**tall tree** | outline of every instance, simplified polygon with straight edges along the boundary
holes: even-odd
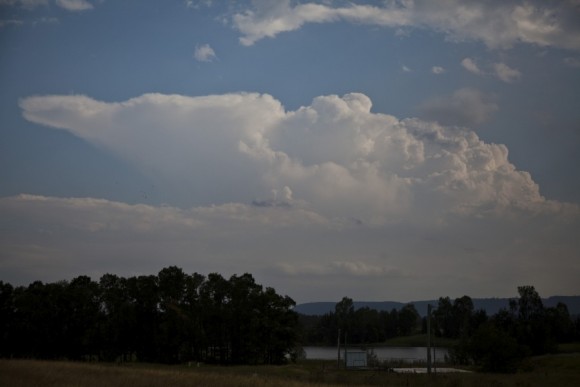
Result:
[[[343,297],[342,300],[335,305],[335,313],[337,320],[338,326],[344,334],[349,334],[346,332],[349,332],[353,326],[354,320],[354,304],[352,299],[347,297]]]
[[[79,276],[71,281],[65,289],[66,301],[64,320],[65,326],[65,343],[67,344],[66,355],[69,359],[76,360],[80,360],[98,354],[97,345],[98,345],[99,325],[101,322],[101,315],[100,290],[98,284],[92,280],[87,276]]]
[[[420,320],[420,316],[412,303],[404,305],[401,309],[398,314],[398,333],[403,336],[411,335],[417,330]]]
[[[455,323],[456,335],[459,336],[467,336],[471,334],[471,322],[473,314],[474,306],[471,298],[465,295],[465,296],[455,299],[453,306],[453,311]]]
[[[186,291],[187,277],[182,269],[175,266],[171,266],[161,270],[158,275],[160,310],[160,321],[158,343],[160,356],[160,360],[165,363],[175,363],[182,360],[183,355],[187,352],[188,343],[184,340],[190,321],[190,317],[185,308],[184,302]]]
[[[101,305],[105,317],[101,327],[101,358],[106,361],[127,361],[135,350],[136,340],[135,332],[137,328],[136,313],[134,299],[131,298],[128,288],[127,280],[112,274],[104,274],[99,281],[99,285],[101,292]]]
[[[127,291],[133,305],[136,324],[133,328],[132,333],[132,340],[137,358],[141,361],[154,362],[159,361],[160,355],[158,346],[159,342],[160,302],[158,282],[157,276],[152,275],[127,278]]]
[[[13,334],[15,318],[14,289],[11,284],[0,281],[0,357],[10,357],[14,352],[15,346],[17,345]]]
[[[456,326],[453,306],[449,297],[440,297],[438,301],[438,306],[433,312],[433,330],[437,336],[450,337],[456,337],[458,332]]]

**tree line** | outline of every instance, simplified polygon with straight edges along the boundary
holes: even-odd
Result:
[[[134,360],[148,362],[173,363],[193,361],[226,364],[277,364],[285,362],[294,352],[297,336],[298,316],[292,309],[295,303],[291,298],[277,294],[274,289],[257,284],[251,274],[234,275],[227,279],[216,273],[205,276],[197,273],[187,274],[177,266],[163,268],[157,275],[145,275],[126,278],[111,274],[104,274],[97,283],[87,276],[80,276],[72,280],[52,283],[34,282],[27,286],[14,287],[0,280],[0,357],[83,360],[124,361]]]
[[[413,335],[420,332],[422,327],[420,315],[412,303],[407,304],[398,310],[394,308],[390,311],[380,311],[366,307],[355,309],[352,298],[345,297],[336,304],[334,312],[329,312],[321,316],[300,316],[300,321],[303,328],[302,340],[307,344],[336,345],[338,331],[342,332],[340,338],[354,344],[362,344],[379,343],[394,337]]]
[[[533,286],[519,286],[518,291],[519,298],[510,300],[509,306],[490,317],[482,310],[474,310],[472,300],[466,296],[456,299],[452,304],[449,298],[439,298],[437,309],[433,313],[433,328],[436,336],[459,339],[457,344],[450,351],[451,359],[454,363],[479,365],[484,371],[505,372],[515,371],[522,360],[529,356],[556,352],[558,344],[580,340],[580,315],[573,319],[564,303],[559,303],[554,307],[544,307],[542,300]]]
[[[559,343],[580,341],[580,316],[572,317],[564,303],[559,303],[554,307],[544,307],[542,300],[533,286],[522,286],[517,288],[519,297],[510,300],[508,307],[491,316],[483,309],[475,310],[472,299],[468,296],[457,298],[453,301],[448,297],[441,297],[433,310],[431,317],[431,331],[433,336],[450,339],[456,343],[449,349],[450,361],[456,364],[479,366],[483,371],[508,372],[516,370],[521,361],[529,356],[555,352]],[[335,305],[335,310],[320,316],[300,316],[300,321],[303,328],[303,342],[310,344],[337,345],[337,333],[341,331],[341,341],[346,340],[352,344],[377,344],[394,337],[405,336],[420,333],[427,333],[427,317],[421,318],[412,304],[408,304],[399,310],[379,311],[365,307],[354,310],[352,299],[345,297]]]
[[[157,275],[145,275],[126,278],[107,273],[96,282],[87,276],[51,283],[36,281],[27,286],[16,286],[0,281],[0,357],[113,361],[135,361],[168,363],[201,362],[225,364],[281,364],[300,355],[300,344],[336,345],[339,332],[342,340],[352,344],[377,344],[392,338],[426,332],[426,317],[421,318],[413,304],[389,311],[380,311],[366,307],[355,310],[353,300],[345,297],[335,305],[335,310],[320,316],[300,315],[293,311],[295,303],[290,297],[278,295],[274,289],[257,284],[251,274],[234,275],[227,279],[216,273],[205,276],[197,273],[187,274],[177,267],[171,266],[161,270]],[[452,300],[448,297],[441,297],[431,315],[431,331],[434,336],[455,339],[456,344],[449,351],[451,362],[476,365],[487,371],[514,371],[524,357],[554,352],[558,343],[580,341],[580,316],[572,317],[564,303],[546,309],[533,286],[520,286],[518,290],[519,297],[511,300],[508,307],[489,317],[484,310],[475,310],[471,297],[465,296]]]

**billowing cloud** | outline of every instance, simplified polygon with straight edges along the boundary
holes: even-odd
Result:
[[[444,34],[449,41],[464,41],[468,40],[481,41],[491,48],[509,48],[518,43],[527,43],[542,46],[552,46],[576,50],[580,49],[580,14],[574,2],[547,3],[539,1],[522,2],[518,1],[489,2],[452,0],[444,2],[420,1],[412,1],[388,2],[385,7],[357,4],[344,7],[315,3],[302,3],[294,5],[288,0],[274,3],[264,1],[254,2],[254,8],[235,14],[232,18],[233,26],[241,33],[240,42],[245,45],[251,45],[260,40],[267,37],[273,38],[280,33],[297,30],[307,23],[325,23],[343,21],[393,28],[400,32],[402,27],[432,29]]]
[[[69,11],[83,11],[90,10],[94,8],[92,4],[89,1],[85,0],[56,0],[56,4],[60,7]]]
[[[26,195],[0,199],[0,227],[10,232],[0,234],[0,266],[12,278],[35,279],[34,267],[58,280],[66,273],[102,275],[102,268],[121,274],[151,273],[173,263],[189,271],[231,273],[249,271],[268,284],[302,301],[313,299],[311,279],[316,278],[316,298],[337,299],[336,292],[354,297],[376,293],[376,298],[428,297],[436,286],[439,294],[462,295],[468,286],[477,295],[513,294],[513,283],[533,283],[542,293],[569,292],[580,272],[577,258],[580,211],[577,206],[544,199],[531,176],[510,163],[505,145],[484,143],[472,130],[415,119],[403,119],[371,112],[372,100],[360,93],[316,97],[311,104],[289,112],[271,95],[250,93],[198,96],[147,94],[121,102],[105,102],[78,95],[33,96],[19,102],[26,120],[64,130],[133,163],[166,191],[167,201],[181,206],[131,205],[103,199],[79,198],[54,198]],[[475,90],[460,90],[450,100],[472,99],[493,106]]]
[[[511,68],[504,63],[495,63],[494,66],[495,75],[501,80],[507,83],[511,83],[521,78],[521,73],[516,69]]]
[[[444,125],[453,125],[468,126],[479,125],[490,119],[493,114],[498,110],[498,106],[495,101],[494,97],[481,92],[475,89],[464,88],[456,91],[451,95],[432,98],[423,103],[420,108],[423,117],[436,121]]]
[[[215,52],[212,47],[208,44],[203,44],[203,45],[195,47],[194,56],[194,57],[197,61],[204,62],[210,62],[217,58]]]
[[[479,75],[483,74],[482,70],[479,68],[477,64],[473,59],[469,58],[464,58],[461,62],[462,67],[463,67],[468,71],[474,74]]]
[[[511,206],[539,210],[547,205],[528,173],[517,170],[508,160],[506,146],[483,143],[473,131],[413,119],[399,120],[392,116],[370,112],[372,102],[363,94],[354,93],[339,97],[335,95],[316,97],[311,104],[294,111],[285,111],[281,103],[268,94],[238,93],[197,97],[177,95],[147,94],[123,102],[109,103],[78,95],[29,97],[20,102],[25,118],[33,122],[65,130],[99,147],[103,147],[138,166],[171,196],[168,200],[184,206],[269,200],[274,192],[290,191],[292,199],[327,216],[376,223],[422,214],[426,211],[443,213]],[[436,98],[425,103],[422,109],[425,116],[455,125],[465,125],[484,122],[498,108],[492,98],[476,90],[461,89],[449,97]]]

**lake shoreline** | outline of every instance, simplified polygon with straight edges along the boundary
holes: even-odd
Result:
[[[380,361],[400,361],[408,363],[419,362],[425,362],[427,358],[427,347],[412,347],[374,346],[364,345],[366,346],[349,345],[346,349],[347,352],[354,352],[363,351],[373,355]],[[338,348],[329,346],[305,346],[303,349],[308,360],[336,360],[338,357]],[[438,360],[445,359],[448,355],[448,348],[444,347],[432,347],[432,356],[434,360]],[[340,352],[341,359],[344,358],[345,347],[341,347]]]

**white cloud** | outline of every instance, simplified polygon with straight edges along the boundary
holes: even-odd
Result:
[[[402,69],[403,72],[412,72],[412,69],[411,69],[405,65],[403,65],[401,69]]]
[[[490,119],[493,114],[498,110],[498,106],[495,101],[494,97],[481,92],[475,89],[464,88],[455,91],[452,95],[446,96],[433,97],[422,104],[420,108],[423,117],[429,120],[433,120],[445,125],[452,125],[469,126],[478,125],[483,123]]]
[[[520,71],[516,69],[511,68],[502,62],[492,64],[491,66],[493,75],[504,82],[511,83],[520,79],[522,75]],[[488,75],[489,73],[484,72],[473,59],[469,58],[465,58],[461,61],[461,65],[468,71],[474,74],[482,76],[484,75]]]
[[[478,75],[482,75],[483,73],[474,60],[470,58],[465,58],[461,61],[461,65],[468,71],[474,74]]]
[[[240,42],[245,45],[251,45],[266,37],[274,38],[278,33],[292,31],[300,28],[307,23],[325,23],[342,21],[393,28],[398,32],[404,27],[411,28],[427,28],[443,33],[449,41],[464,41],[468,40],[481,41],[491,48],[509,48],[518,43],[527,43],[542,46],[552,46],[576,50],[580,48],[580,28],[577,23],[578,11],[572,2],[547,3],[538,1],[522,3],[518,1],[489,2],[452,0],[444,2],[420,1],[389,2],[383,7],[356,4],[345,7],[335,7],[326,4],[306,3],[293,5],[288,0],[274,3],[265,1],[254,2],[254,8],[235,14],[232,18],[234,27],[241,33]]]
[[[210,62],[217,58],[215,53],[212,47],[208,44],[204,44],[200,46],[196,45],[194,54],[194,58],[198,61],[203,62]]]
[[[202,7],[202,6],[207,7],[211,7],[213,2],[212,0],[195,0],[197,1],[191,0],[184,0],[184,4],[186,8],[198,9]]]
[[[376,224],[433,213],[471,212],[522,208],[543,211],[548,205],[529,175],[516,169],[508,160],[506,146],[484,143],[469,129],[448,128],[419,120],[399,120],[394,117],[370,112],[372,103],[366,95],[354,93],[339,97],[335,95],[316,97],[311,104],[294,111],[285,111],[280,102],[268,95],[240,93],[199,97],[175,95],[148,94],[119,103],[100,102],[85,96],[38,96],[21,100],[24,117],[30,121],[65,130],[97,146],[105,148],[134,164],[166,190],[169,200],[183,206],[233,202],[269,202],[273,191],[288,190],[294,202],[327,216]],[[423,113],[430,118],[447,117],[454,126],[485,122],[497,108],[492,98],[475,90],[461,89],[449,97],[436,98],[423,105]]]
[[[533,283],[542,294],[577,292],[579,241],[575,232],[580,225],[580,211],[577,206],[546,200],[529,174],[509,163],[505,145],[484,143],[471,129],[444,126],[417,119],[403,119],[371,112],[372,102],[365,94],[317,96],[310,105],[288,112],[270,95],[238,93],[195,97],[176,95],[147,94],[121,102],[101,102],[86,96],[62,95],[26,97],[19,103],[28,121],[64,130],[135,164],[166,192],[169,203],[181,203],[180,207],[135,205],[90,198],[54,198],[26,195],[0,199],[0,228],[9,232],[0,233],[0,269],[8,281],[56,280],[82,274],[103,275],[103,269],[123,275],[153,273],[170,264],[182,267],[187,271],[232,273],[253,272],[259,280],[302,301],[312,300],[313,286],[319,299],[335,299],[337,294],[363,298],[425,298],[432,294],[461,296],[469,288],[473,295],[495,296],[514,293],[514,283]],[[482,100],[485,106],[487,96],[469,90],[458,92],[450,98]]]
[[[442,67],[438,66],[433,66],[431,70],[433,74],[439,75],[444,73],[445,71],[446,70]]]
[[[281,32],[293,31],[300,28],[306,23],[322,23],[342,20],[391,26],[393,27],[405,25],[406,16],[404,12],[399,12],[394,9],[390,12],[378,12],[376,7],[360,5],[344,8],[333,8],[323,4],[308,3],[291,6],[289,0],[273,2],[262,1],[254,3],[255,9],[236,14],[232,18],[234,25],[243,35],[240,39],[241,44],[250,45],[265,37],[274,37]]]
[[[495,63],[493,67],[494,67],[495,75],[501,80],[507,83],[511,83],[520,79],[522,75],[517,69],[510,68],[509,66],[504,63]]]
[[[56,0],[56,5],[60,7],[69,11],[83,11],[90,10],[94,8],[92,4],[89,1],[85,0]]]

